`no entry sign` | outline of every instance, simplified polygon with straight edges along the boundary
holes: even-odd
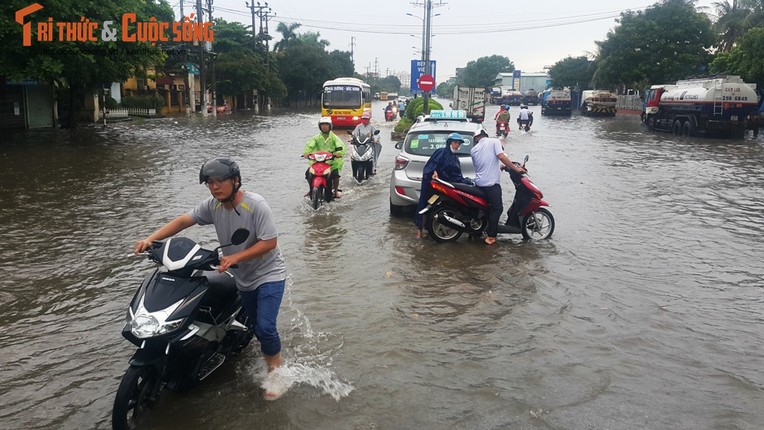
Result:
[[[428,74],[424,74],[418,79],[417,83],[419,88],[423,91],[427,92],[433,90],[435,86],[435,82],[434,77]]]

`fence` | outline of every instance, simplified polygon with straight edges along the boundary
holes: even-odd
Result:
[[[156,109],[136,108],[120,108],[114,109],[107,110],[107,119],[123,118],[127,118],[130,116],[137,116],[150,117],[156,115]],[[103,111],[101,111],[99,115],[100,118],[103,119]]]
[[[639,95],[618,95],[616,108],[619,109],[638,110],[642,111],[642,100]]]

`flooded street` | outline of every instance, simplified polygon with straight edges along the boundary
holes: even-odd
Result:
[[[216,155],[231,155],[242,167],[243,189],[263,194],[274,212],[289,276],[278,324],[291,388],[279,401],[266,402],[262,396],[263,363],[257,342],[190,392],[164,392],[145,429],[175,429],[760,429],[764,420],[764,279],[764,136],[742,140],[690,139],[646,132],[637,116],[549,118],[533,106],[535,121],[531,133],[516,132],[517,107],[512,107],[507,153],[514,161],[529,155],[528,172],[550,203],[557,225],[549,242],[523,242],[520,236],[499,236],[499,244],[491,248],[464,238],[450,245],[415,239],[412,220],[390,216],[388,188],[396,152],[382,114],[383,102],[375,102],[373,124],[383,130],[379,174],[363,186],[351,182],[349,160],[343,170],[343,198],[314,211],[304,197],[306,161],[300,158],[305,142],[317,132],[318,113],[235,114],[211,118],[168,118],[71,131],[37,131],[0,137],[0,254],[6,267],[0,290],[0,429],[109,429],[115,392],[135,347],[120,335],[129,301],[154,264],[131,255],[134,243],[210,195],[198,181],[199,166]],[[193,227],[182,234],[212,247],[217,243],[213,227]],[[515,190],[504,174],[504,205],[508,207]]]

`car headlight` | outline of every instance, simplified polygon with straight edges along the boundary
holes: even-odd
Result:
[[[180,327],[185,319],[166,320],[180,305],[183,301],[182,299],[167,308],[153,312],[146,311],[142,298],[137,310],[134,315],[130,312],[131,318],[129,322],[132,334],[139,338],[147,338],[168,333]]]

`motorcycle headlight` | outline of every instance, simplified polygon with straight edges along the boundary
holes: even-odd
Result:
[[[153,312],[146,311],[142,298],[137,310],[129,322],[131,331],[137,338],[147,338],[168,333],[178,328],[182,325],[184,319],[166,320],[184,300],[180,300],[167,308]],[[131,316],[134,313],[130,312]]]

